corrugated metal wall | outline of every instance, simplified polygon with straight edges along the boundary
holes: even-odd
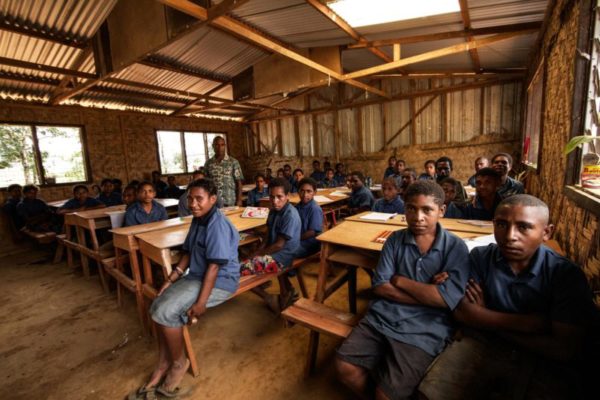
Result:
[[[380,152],[389,140],[388,148],[433,143],[456,142],[466,142],[479,136],[499,133],[513,137],[520,135],[522,85],[519,81],[444,93],[438,93],[405,99],[372,104],[330,112],[323,111],[323,107],[330,107],[339,95],[343,96],[339,103],[368,100],[367,94],[347,85],[341,93],[334,87],[325,88],[317,94],[311,94],[308,103],[312,109],[321,109],[317,113],[281,118],[279,124],[274,121],[263,121],[253,124],[260,132],[261,141],[270,149],[276,141],[278,133],[277,129],[281,129],[282,143],[275,147],[275,153],[287,156],[302,156],[343,157]],[[393,96],[406,95],[412,92],[421,92],[443,87],[473,83],[473,78],[447,78],[410,81],[405,79],[390,79],[382,82],[382,86]],[[297,119],[300,149],[296,149],[294,118]],[[412,122],[412,112],[419,113]]]

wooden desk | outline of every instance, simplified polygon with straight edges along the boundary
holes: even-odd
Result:
[[[157,199],[154,199],[157,203],[162,205],[163,207],[168,208],[177,207],[179,203],[179,200],[177,199],[167,198],[161,199],[155,198]]]
[[[341,191],[335,188],[329,189],[321,189],[316,192],[315,195],[327,197],[330,201],[317,202],[318,206],[329,205],[346,200],[350,197],[347,194],[343,196],[332,196],[331,193],[335,192],[339,192]],[[298,204],[300,202],[300,198],[298,193],[289,193],[289,199],[290,203],[294,204]]]
[[[479,222],[483,224],[483,226],[474,225],[465,221],[468,220],[460,219],[443,218],[439,220],[441,225],[446,229],[455,233],[458,232],[477,233],[481,235],[492,234],[493,232],[493,226],[490,221],[471,221],[476,223]],[[369,213],[369,211],[358,214],[345,218],[346,221],[350,221],[386,225],[397,225],[406,227],[407,225],[406,220],[404,215],[398,215],[386,221],[374,221],[362,219],[360,217]]]
[[[62,199],[64,200],[60,200],[49,202],[47,204],[50,208],[57,209],[63,206],[69,199]]]

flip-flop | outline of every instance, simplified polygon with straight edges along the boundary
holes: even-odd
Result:
[[[131,392],[128,396],[128,400],[157,400],[157,397],[155,391],[156,391],[156,387],[148,388],[144,385],[145,386],[142,386],[136,390]]]
[[[178,396],[179,395],[183,394],[181,389],[180,387],[176,387],[172,390],[168,390],[166,387],[166,377],[165,380],[156,388],[156,392],[167,398],[174,398]],[[190,367],[190,360],[186,358],[186,362],[184,367],[184,371],[187,372],[187,371]]]

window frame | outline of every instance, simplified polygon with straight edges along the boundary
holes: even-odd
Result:
[[[156,155],[158,166],[158,170],[161,174],[161,176],[173,175],[174,176],[187,176],[193,173],[193,171],[186,172],[187,170],[187,154],[185,144],[185,132],[203,134],[206,152],[207,161],[210,159],[209,154],[209,146],[213,146],[211,142],[209,145],[207,135],[210,134],[216,134],[224,137],[225,138],[227,154],[230,155],[228,132],[216,131],[197,131],[185,129],[156,128],[154,133]],[[158,134],[159,131],[164,131],[179,132],[180,140],[182,151],[182,161],[184,168],[184,172],[178,173],[163,173],[159,147]]]
[[[531,80],[526,90],[526,100],[524,105],[525,113],[523,123],[523,133],[521,147],[522,155],[521,162],[528,170],[537,172],[541,171],[542,163],[542,152],[541,152],[544,135],[544,127],[543,118],[546,102],[546,96],[545,96],[547,84],[546,76],[547,74],[547,68],[546,57],[543,55],[538,64]],[[527,134],[531,137],[531,133],[528,130],[528,122],[530,118],[535,118],[539,120],[538,144],[536,166],[526,162],[525,158],[524,147]],[[539,115],[531,115],[530,105],[530,101],[535,95],[535,84],[537,78],[541,78],[541,90],[542,94],[539,106]],[[531,140],[529,146],[529,152],[531,152]]]
[[[84,125],[56,123],[52,123],[23,121],[0,121],[0,124],[5,125],[30,126],[32,133],[32,137],[34,156],[36,163],[36,173],[40,179],[40,183],[35,185],[41,188],[68,187],[79,184],[90,184],[94,182],[91,176],[91,164],[89,158],[88,146],[86,130]],[[43,164],[37,136],[37,127],[78,128],[79,130],[80,141],[82,146],[82,152],[85,180],[70,182],[50,184],[46,183],[45,170]],[[6,190],[9,186],[0,186],[0,189]]]

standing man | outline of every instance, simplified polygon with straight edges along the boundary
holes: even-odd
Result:
[[[213,140],[213,149],[216,154],[205,163],[205,172],[209,178],[213,180],[217,188],[218,198],[223,206],[242,206],[242,181],[244,178],[239,162],[235,159],[226,154],[226,146],[225,139],[220,136],[216,136]]]

